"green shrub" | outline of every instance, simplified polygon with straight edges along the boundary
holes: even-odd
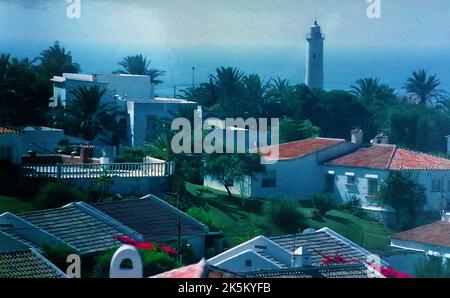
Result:
[[[178,267],[181,265],[175,259],[175,258],[169,255],[165,252],[156,251],[152,251],[144,249],[138,249],[140,254],[143,268],[143,276],[146,277],[161,273]],[[93,270],[92,277],[97,278],[104,278],[109,277],[109,272],[111,260],[116,250],[117,249],[113,249],[107,251],[100,255],[95,258],[95,264]],[[125,267],[129,267],[129,263],[124,261],[122,265]]]
[[[265,203],[263,208],[265,216],[267,216],[270,221],[284,232],[289,233],[296,233],[307,226],[307,218],[303,213],[298,210],[298,204],[292,201],[286,200],[272,200]]]
[[[52,182],[45,185],[40,188],[36,197],[34,204],[37,209],[41,209],[56,208],[72,202],[82,201],[85,200],[84,193],[80,190],[71,186],[67,185],[63,183],[56,183]]]
[[[215,225],[214,219],[212,215],[203,208],[199,207],[193,207],[189,209],[188,208],[187,214],[202,223],[211,228],[213,228]]]
[[[61,270],[61,271],[66,272],[67,268],[70,265],[65,261],[67,261],[67,257],[71,254],[76,254],[77,252],[76,250],[67,245],[62,243],[63,244],[54,245],[46,244],[42,245],[43,254],[47,259]]]
[[[333,201],[334,201],[333,197],[330,195],[325,194],[321,194],[319,195],[315,195],[312,199],[312,203],[314,208],[318,211],[321,216],[325,216],[333,207],[334,205]]]

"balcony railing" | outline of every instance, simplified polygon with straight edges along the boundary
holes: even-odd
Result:
[[[22,165],[22,172],[25,177],[50,177],[58,179],[77,179],[82,178],[93,179],[101,177],[132,177],[166,177],[174,173],[174,162],[164,162],[162,163],[119,163],[97,164],[64,164],[42,165]]]

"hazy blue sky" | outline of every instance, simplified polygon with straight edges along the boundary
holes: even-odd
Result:
[[[437,47],[450,48],[450,0],[382,0],[382,18],[377,20],[366,17],[367,0],[168,0],[81,0],[81,19],[70,19],[66,16],[67,0],[0,0],[0,43],[24,41],[35,42],[50,42],[57,40],[67,43],[91,43],[136,46],[178,47],[183,46],[245,46],[268,47],[272,46],[289,47],[304,43],[304,38],[309,26],[317,17],[327,37],[327,46],[331,48],[360,47],[386,47],[393,48],[416,47]]]

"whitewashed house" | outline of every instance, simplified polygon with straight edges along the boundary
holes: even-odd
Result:
[[[368,251],[328,228],[323,228],[316,231],[311,231],[307,230],[301,234],[279,236],[273,237],[258,236],[248,241],[238,245],[206,261],[211,265],[222,269],[240,273],[257,272],[261,272],[273,270],[290,270],[298,268],[319,268],[327,264],[327,260],[334,257],[339,256],[343,257],[345,262],[354,264],[359,263],[364,263],[379,262],[383,266],[388,266],[387,262],[377,259]]]
[[[66,106],[75,98],[71,92],[80,87],[88,87],[97,86],[101,90],[106,90],[102,100],[115,106],[121,113],[117,118],[117,125],[121,127],[124,133],[121,137],[121,144],[136,147],[143,145],[144,142],[154,140],[158,135],[160,129],[160,120],[164,118],[172,118],[180,105],[191,105],[193,111],[196,107],[196,103],[180,99],[164,98],[155,97],[154,90],[154,86],[151,82],[150,76],[144,75],[112,74],[79,74],[65,73],[60,77],[56,76],[51,79],[54,84],[53,96],[51,99],[51,106]]]
[[[321,138],[314,138],[279,145],[279,153],[278,162],[265,165],[265,172],[256,174],[253,178],[249,177],[245,177],[243,181],[236,182],[230,190],[235,194],[261,198],[277,198],[306,199],[315,194],[323,192],[327,189],[327,181],[323,171],[322,162],[353,151],[360,145],[355,141],[349,142],[343,139]],[[226,190],[221,183],[207,176],[204,180],[204,185],[210,187],[222,190]],[[263,157],[270,161],[272,157]]]
[[[450,204],[450,159],[443,158],[402,148],[395,145],[385,144],[377,144],[367,147],[363,147],[349,154],[339,157],[328,162],[324,166],[324,171],[330,181],[334,181],[334,192],[339,200],[344,202],[353,198],[359,199],[363,208],[381,211],[385,209],[380,207],[375,199],[377,193],[381,184],[386,180],[390,171],[400,171],[409,174],[411,178],[425,188],[427,199],[426,205],[423,207],[427,211],[440,211],[446,209]]]
[[[44,154],[55,153],[59,142],[64,139],[64,130],[38,126],[16,127],[10,127],[0,126],[0,159],[5,159],[17,164],[20,164],[21,160],[21,156],[26,155],[29,150],[35,151],[33,152]]]

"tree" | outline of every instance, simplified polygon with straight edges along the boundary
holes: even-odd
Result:
[[[66,52],[65,48],[60,46],[59,42],[55,40],[55,43],[47,49],[41,52],[39,59],[41,63],[40,68],[44,75],[48,78],[55,76],[60,76],[64,73],[76,73],[80,72],[80,65],[72,61],[71,51]]]
[[[216,75],[211,75],[211,80],[214,87],[213,91],[215,96],[217,96],[217,103],[221,106],[221,111],[225,113],[228,117],[236,117],[241,116],[242,111],[240,110],[238,105],[243,95],[244,89],[243,81],[244,74],[236,68],[226,67],[216,68]]]
[[[450,278],[450,261],[444,258],[432,256],[427,256],[427,259],[416,264],[415,268],[415,272],[414,276],[418,278]]]
[[[72,94],[76,97],[73,101],[72,100],[67,108],[68,117],[67,121],[69,131],[73,131],[75,134],[80,135],[85,139],[92,141],[94,139],[99,135],[109,131],[113,131],[117,126],[115,123],[115,118],[118,112],[108,103],[102,103],[102,97],[106,91],[105,89],[101,90],[98,86],[93,86],[91,87],[80,87],[72,91]]]
[[[0,123],[4,123],[20,125],[42,125],[45,121],[43,116],[48,109],[49,98],[51,90],[50,85],[47,79],[40,76],[33,65],[33,61],[31,61],[27,58],[21,59],[13,58],[8,54],[1,53],[0,56],[0,103],[2,107],[0,110]]]
[[[312,201],[313,206],[323,218],[329,211],[331,211],[334,205],[334,200],[332,196],[325,194],[320,194],[322,195],[317,195],[313,196]]]
[[[260,162],[260,156],[257,154],[216,154],[204,154],[205,159],[203,171],[203,176],[208,176],[222,183],[227,191],[228,195],[232,196],[230,189],[235,183],[241,183],[246,176],[252,176],[256,173],[264,171],[264,167]]]
[[[409,175],[400,171],[392,171],[386,180],[382,185],[378,195],[378,199],[382,204],[390,206],[395,210],[396,214],[397,223],[406,228],[410,227],[414,224],[415,220],[422,209],[426,202],[426,196],[424,187],[413,181]]]
[[[152,60],[147,60],[147,58],[141,54],[137,55],[124,57],[122,61],[118,63],[123,69],[116,71],[115,73],[129,74],[138,75],[146,75],[150,76],[152,84],[157,85],[164,82],[158,78],[165,75],[165,71],[160,70],[152,68],[149,68]]]
[[[409,94],[417,98],[419,104],[425,105],[429,104],[432,105],[441,98],[444,91],[438,88],[441,84],[440,80],[438,79],[436,74],[428,76],[426,71],[421,69],[412,73],[412,77],[409,77],[405,86],[404,87]]]
[[[352,85],[351,88],[352,89],[351,93],[363,100],[367,102],[377,101],[377,100],[381,101],[385,101],[393,99],[396,97],[394,89],[389,87],[389,86],[384,84],[380,84],[378,78],[367,78],[363,79],[356,80],[356,85]]]
[[[320,129],[312,124],[309,120],[300,121],[296,121],[290,118],[285,117],[280,120],[279,125],[280,139],[280,143],[283,143],[300,140],[319,136]]]
[[[272,79],[269,84],[266,96],[264,98],[264,102],[262,110],[263,117],[270,118],[281,118],[283,111],[283,105],[287,102],[288,98],[292,96],[293,92],[292,93],[293,89],[288,80],[279,78],[275,79]]]

